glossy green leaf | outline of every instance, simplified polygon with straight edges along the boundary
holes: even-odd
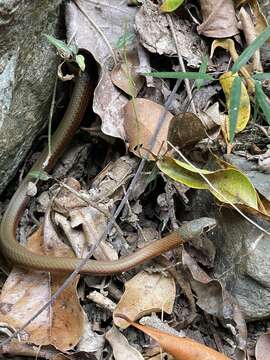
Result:
[[[176,10],[179,6],[183,4],[184,0],[165,0],[161,6],[159,8],[161,12],[172,12]]]
[[[268,26],[250,45],[246,48],[235,62],[231,70],[234,73],[238,72],[242,66],[244,66],[253,55],[257,49],[259,49],[270,36],[270,26]]]
[[[150,76],[158,78],[180,79],[189,79],[194,80],[198,79],[209,80],[213,80],[212,76],[206,73],[194,72],[151,72],[149,73],[145,73],[142,75],[149,76]]]
[[[48,173],[42,170],[39,170],[35,171],[31,171],[29,175],[35,179],[45,181],[47,181],[52,178],[51,177]]]
[[[229,135],[230,143],[233,143],[236,128],[238,117],[240,105],[241,93],[241,78],[237,75],[233,80],[233,81],[230,93],[229,114]]]
[[[260,82],[256,80],[255,83],[255,91],[256,101],[258,105],[261,109],[265,117],[265,118],[269,125],[270,125],[270,105],[269,100],[265,94],[263,90],[261,82]]]
[[[85,59],[83,55],[79,54],[80,55],[76,55],[75,59],[80,69],[83,71],[85,70]]]
[[[69,48],[65,42],[61,40],[57,39],[50,35],[44,34],[44,35],[50,43],[54,46],[59,50],[65,53],[70,56],[73,56],[74,54],[71,48]]]
[[[157,162],[157,166],[161,171],[174,180],[196,189],[204,189],[208,190],[220,201],[225,203],[243,204],[258,210],[257,193],[253,185],[245,174],[234,168],[230,168],[213,171],[195,168],[183,162],[167,156]],[[201,172],[219,193],[216,192],[200,174]]]

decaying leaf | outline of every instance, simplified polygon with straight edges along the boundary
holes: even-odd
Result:
[[[135,18],[135,24],[141,43],[148,51],[162,55],[174,56],[177,55],[177,51],[174,40],[172,36],[167,18],[159,11],[159,6],[152,1],[143,1],[143,3]],[[203,51],[202,48],[203,44],[201,39],[188,19],[183,19],[179,16],[174,18],[174,27],[181,54],[187,62],[187,65],[193,67],[199,67]]]
[[[115,314],[120,313],[125,314],[129,319],[135,320],[145,315],[155,312],[165,311],[165,312],[170,314],[172,311],[175,298],[176,290],[174,279],[170,276],[166,277],[162,274],[153,273],[153,274],[144,271],[139,273],[130,280],[125,283],[125,291],[114,311],[114,323],[121,328],[127,328],[129,325],[126,321],[115,316]]]
[[[197,29],[198,33],[209,37],[218,38],[224,38],[233,36],[239,33],[236,16],[232,0],[208,0],[206,1],[200,1],[202,15],[203,17],[203,22]]]
[[[184,184],[192,188],[199,189],[207,189],[220,201],[224,203],[229,201],[235,204],[243,203],[258,210],[257,195],[255,188],[246,175],[234,168],[230,168],[214,171],[210,171],[202,169],[199,170],[181,161],[180,161],[167,156],[157,162],[157,165],[161,171],[171,178]],[[203,174],[219,192],[219,194],[200,176],[199,172]]]
[[[180,113],[174,116],[171,121],[168,132],[168,140],[174,145],[180,148],[194,144],[208,136],[208,133],[219,125],[214,121],[210,115],[214,112],[211,108],[210,111],[200,112],[196,114],[189,112]],[[216,121],[220,121],[221,115],[220,117],[218,112],[218,116],[215,117]],[[219,119],[216,118],[219,117]]]
[[[173,115],[162,106],[148,99],[137,98],[128,102],[128,103],[124,108],[125,119],[124,126],[126,134],[126,138],[129,145],[130,150],[138,156],[149,155],[149,153],[140,147],[136,150],[136,146],[141,145],[146,149],[149,148],[150,140],[155,132],[159,120],[164,112],[165,116],[163,123],[159,132],[155,139],[155,143],[152,152],[155,154],[164,154],[168,148],[166,143],[169,125]]]
[[[131,325],[141,331],[150,336],[160,344],[161,348],[173,356],[177,360],[198,360],[196,359],[205,360],[230,360],[227,356],[216,351],[215,350],[186,337],[184,338],[162,332],[154,328],[138,324],[131,321],[120,313],[119,312],[118,316],[126,320]]]
[[[200,308],[209,314],[228,320],[235,327],[237,334],[236,338],[238,350],[245,353],[247,341],[247,330],[245,321],[237,303],[221,282],[215,279],[210,278],[205,272],[187,252],[183,249],[182,256],[183,264],[189,269],[191,276],[191,285],[197,296],[198,297],[197,304]]]
[[[112,71],[111,76],[112,82],[119,88],[124,91],[128,95],[136,97],[141,89],[144,83],[144,77],[138,74],[137,70],[139,65],[139,61],[137,53],[134,51],[129,51],[123,54],[123,59],[120,63],[116,64]]]
[[[70,286],[65,289],[53,304],[49,307],[33,321],[27,327],[21,339],[23,341],[30,342],[37,345],[52,345],[63,352],[76,346],[82,334],[85,321],[84,313],[80,305],[76,288],[78,280],[78,277]],[[49,273],[30,270],[13,269],[8,278],[2,290],[0,301],[1,301],[1,310],[0,321],[4,321],[17,330],[37,311],[50,299],[51,295],[62,283],[66,275],[60,275],[54,274],[50,276]],[[61,242],[53,228],[47,215],[46,226],[46,234],[43,234],[42,227],[30,237],[26,247],[32,251],[39,254],[44,254],[53,256],[74,257],[72,252],[67,245]]]
[[[243,83],[241,83],[241,92],[240,97],[239,108],[236,126],[236,132],[239,132],[245,129],[250,117],[250,103],[249,96],[245,87]],[[220,76],[220,83],[226,98],[227,109],[231,108],[230,107],[231,98],[231,90],[233,85],[234,79],[239,76],[230,72],[226,72]],[[226,130],[229,138],[230,121],[230,117],[227,117],[227,126]]]
[[[110,344],[113,349],[113,353],[114,357],[115,360],[124,360],[128,359],[133,360],[141,360],[145,359],[143,357],[138,350],[130,345],[129,345],[128,341],[124,335],[114,326],[106,333],[106,338]]]

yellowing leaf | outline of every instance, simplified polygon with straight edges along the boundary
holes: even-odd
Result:
[[[214,171],[210,171],[202,169],[198,169],[176,159],[167,156],[157,162],[157,165],[161,171],[171,178],[192,188],[209,190],[218,200],[224,203],[243,204],[257,210],[258,208],[257,197],[257,193],[253,185],[248,178],[248,177],[238,170],[234,168],[230,168]],[[202,173],[217,191],[215,191],[199,173]]]
[[[241,84],[241,89],[239,109],[238,114],[236,126],[236,132],[239,132],[245,129],[250,117],[250,103],[249,96],[247,92],[246,88],[242,82]],[[221,85],[226,98],[227,109],[229,109],[231,100],[230,98],[232,85],[233,85],[233,81],[237,76],[238,78],[238,74],[232,74],[232,72],[226,72],[220,76],[220,83]],[[229,116],[227,119],[227,129],[231,128],[230,127],[229,120]]]
[[[160,7],[160,11],[163,12],[172,12],[176,10],[184,1],[185,0],[165,0],[161,6]]]

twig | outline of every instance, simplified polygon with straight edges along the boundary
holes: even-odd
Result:
[[[170,15],[168,14],[166,14],[167,22],[168,20],[169,25],[175,44],[179,61],[182,72],[186,72],[185,66],[181,52],[179,46],[177,37],[175,31],[174,27],[173,22]],[[188,98],[193,112],[196,114],[196,109],[193,101],[191,89],[189,79],[184,79],[185,84]]]
[[[116,57],[113,49],[111,45],[106,36],[100,28],[94,21],[95,20],[91,19],[87,13],[81,5],[80,5],[78,0],[73,0],[75,4],[78,8],[91,24],[97,31],[99,33],[106,44],[111,53],[112,56],[115,64],[117,63]]]
[[[168,144],[180,155],[182,159],[186,162],[204,179],[211,189],[217,193],[225,202],[229,204],[243,217],[250,223],[264,233],[270,236],[270,232],[265,229],[255,222],[241,211],[239,208],[228,199],[217,189],[215,187],[208,179],[200,170],[200,169],[193,165],[183,154],[180,150],[175,147],[172,143],[168,141]]]
[[[50,157],[51,157],[52,141],[52,135],[51,131],[52,127],[52,120],[55,104],[55,99],[57,86],[58,80],[58,75],[57,73],[56,78],[54,84],[52,99],[50,109],[48,123],[48,153],[47,157],[44,162],[43,166],[46,167],[46,163],[47,164]]]

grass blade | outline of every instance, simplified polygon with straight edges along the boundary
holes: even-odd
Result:
[[[233,83],[231,89],[230,96],[229,117],[229,135],[230,143],[232,143],[234,139],[235,132],[238,118],[240,101],[241,93],[241,78],[238,76],[234,78]]]
[[[199,69],[199,73],[204,74],[205,74],[208,66],[208,56],[206,55],[204,55],[202,59],[202,62]],[[202,87],[204,83],[204,79],[200,79],[202,78],[195,80],[195,86],[197,87],[197,91],[198,90]]]
[[[251,77],[255,80],[259,80],[261,81],[266,80],[270,80],[270,73],[256,73]]]
[[[270,107],[269,100],[265,94],[263,90],[262,85],[259,81],[256,80],[255,83],[255,91],[256,101],[259,106],[261,109],[265,117],[265,118],[269,125],[270,125]]]
[[[235,62],[232,68],[232,72],[235,73],[239,71],[242,66],[246,64],[251,57],[255,52],[256,50],[260,48],[263,44],[270,36],[270,26],[268,26],[250,45],[246,48]]]
[[[158,78],[179,79],[186,79],[195,80],[199,79],[206,80],[213,80],[213,77],[210,75],[206,73],[198,72],[152,72],[148,73],[144,73],[143,75],[148,76],[150,76]]]

